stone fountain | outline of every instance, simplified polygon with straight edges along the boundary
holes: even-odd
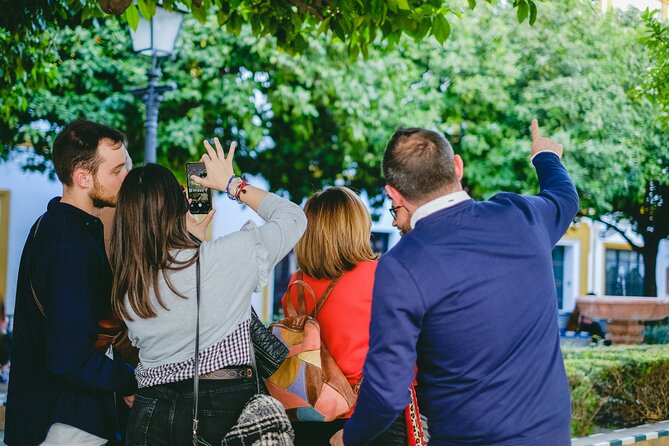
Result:
[[[661,320],[669,316],[669,299],[660,299],[653,297],[607,296],[587,296],[577,296],[576,304],[580,310],[581,314],[587,317],[597,319],[605,319],[609,321],[606,325],[606,338],[617,344],[635,344],[643,342],[644,321],[652,321]]]

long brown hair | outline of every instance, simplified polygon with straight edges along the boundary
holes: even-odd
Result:
[[[372,251],[370,242],[371,230],[371,219],[369,213],[357,195],[351,190],[345,187],[330,187],[312,195],[306,202],[304,209],[307,219],[307,229],[295,248],[298,266],[309,276],[320,279],[334,279],[351,270],[359,263],[366,260],[375,260],[379,256]]]
[[[117,206],[112,229],[110,260],[114,275],[114,283],[112,289],[112,307],[118,318],[131,319],[125,304],[126,293],[131,309],[142,319],[155,317],[157,313],[150,299],[150,288],[152,287],[159,305],[167,309],[159,293],[158,274],[162,273],[170,289],[181,297],[186,298],[175,290],[169,279],[168,271],[185,269],[190,266],[197,260],[199,253],[199,241],[187,232],[185,216],[188,209],[188,204],[182,190],[172,172],[162,166],[155,164],[148,164],[129,171],[119,191]],[[173,253],[183,249],[196,249],[195,253],[189,260],[178,261]]]

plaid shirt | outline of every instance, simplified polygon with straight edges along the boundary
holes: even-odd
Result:
[[[250,319],[240,324],[236,330],[221,341],[199,352],[199,374],[202,375],[228,366],[242,366],[251,364],[250,349]],[[178,363],[166,364],[161,366],[144,369],[140,362],[135,371],[136,377],[139,388],[187,380],[194,377],[194,357],[186,361]]]

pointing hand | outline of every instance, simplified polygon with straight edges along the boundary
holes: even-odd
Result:
[[[531,134],[532,138],[531,147],[531,156],[533,156],[537,153],[543,151],[549,151],[557,154],[560,159],[563,153],[563,149],[562,145],[548,138],[541,136],[539,127],[537,119],[533,119],[531,125]]]

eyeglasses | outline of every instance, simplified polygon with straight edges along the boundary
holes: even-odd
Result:
[[[405,208],[405,206],[401,205],[393,207],[392,206],[388,209],[394,221],[397,217],[397,210],[401,208]]]

